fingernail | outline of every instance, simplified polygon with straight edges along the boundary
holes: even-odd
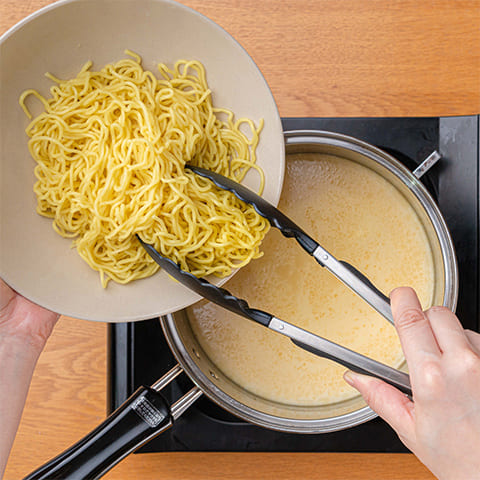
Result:
[[[346,382],[351,386],[355,388],[355,384],[358,377],[357,374],[356,374],[350,370],[348,370],[344,373],[343,377]]]

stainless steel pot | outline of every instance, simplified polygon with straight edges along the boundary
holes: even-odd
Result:
[[[281,404],[255,395],[231,380],[211,361],[194,335],[189,321],[187,309],[160,318],[160,322],[170,347],[179,364],[150,388],[142,387],[136,392],[99,427],[78,443],[55,459],[31,474],[27,479],[66,478],[98,478],[124,457],[172,425],[173,421],[203,394],[231,413],[254,424],[281,431],[300,433],[323,433],[352,427],[375,417],[375,413],[367,407],[360,396],[338,403],[320,406],[304,406]],[[348,136],[324,131],[287,131],[285,135],[286,153],[322,153],[340,156],[369,168],[381,175],[401,192],[413,208],[425,230],[433,256],[434,270],[434,288],[433,303],[455,310],[458,290],[457,262],[452,241],[443,217],[431,196],[416,176],[390,155],[372,145]],[[157,392],[183,371],[194,381],[195,387],[171,407],[167,406]]]
[[[321,406],[304,406],[280,404],[257,396],[233,382],[210,360],[193,334],[186,309],[184,310],[161,318],[162,327],[171,349],[187,374],[209,398],[233,414],[255,424],[278,430],[299,433],[321,433],[339,430],[357,425],[375,417],[374,413],[359,396],[343,402]],[[443,217],[431,196],[416,176],[390,155],[379,149],[358,139],[335,133],[320,131],[285,131],[286,154],[301,153],[325,153],[343,157],[372,169],[396,187],[407,199],[423,225],[432,250],[434,265],[434,288],[433,303],[455,310],[458,290],[457,262],[453,244]]]

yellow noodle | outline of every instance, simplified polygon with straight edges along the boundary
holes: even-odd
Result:
[[[260,175],[261,190],[264,183],[263,172],[256,164],[255,154],[262,122],[257,126],[249,119],[235,120],[232,112],[213,107],[204,68],[200,62],[179,60],[171,70],[164,64],[159,65],[160,78],[142,68],[141,59],[136,53],[125,51],[134,58],[107,65],[99,71],[91,71],[91,61],[85,64],[76,78],[65,80],[46,74],[55,84],[50,90],[51,98],[46,99],[34,90],[27,90],[20,96],[20,103],[26,114],[32,118],[25,104],[26,96],[35,95],[46,108],[25,129],[30,138],[29,149],[35,161],[37,213],[53,219],[53,227],[61,236],[74,238],[73,245],[84,260],[100,274],[101,283],[105,287],[110,279],[122,284],[152,275],[159,268],[140,246],[135,234],[197,276],[213,274],[222,277],[260,255],[259,246],[268,229],[268,222],[229,192],[218,189],[211,182],[183,169],[186,161],[207,168],[241,181],[252,166]]]

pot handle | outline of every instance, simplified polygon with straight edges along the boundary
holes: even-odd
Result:
[[[434,165],[442,158],[439,152],[435,150],[411,173],[418,179],[419,179]]]
[[[151,387],[141,386],[117,409],[108,416],[104,422],[71,447],[27,476],[24,480],[81,480],[85,479],[94,480],[98,479],[129,454],[172,426],[175,419],[179,417],[190,405],[202,395],[202,391],[198,387],[194,387],[170,407],[166,401],[158,391],[183,371],[178,364]]]

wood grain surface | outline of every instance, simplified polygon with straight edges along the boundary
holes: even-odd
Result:
[[[223,27],[243,45],[257,63],[272,89],[282,116],[433,116],[480,114],[480,1],[425,1],[341,0],[337,1],[303,0],[185,0],[184,3],[203,13]],[[16,480],[69,446],[104,419],[106,400],[106,325],[62,317],[38,363],[19,430],[4,479]],[[411,454],[209,453],[160,453],[130,456],[106,475],[106,479],[279,479],[432,479],[431,475]],[[29,14],[52,2],[48,0],[0,0],[0,34]]]

